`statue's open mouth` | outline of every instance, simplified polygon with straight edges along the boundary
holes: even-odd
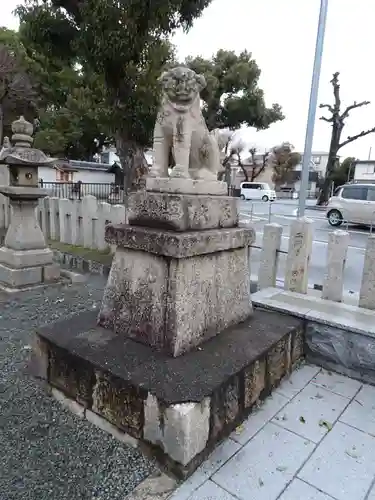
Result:
[[[176,92],[176,100],[178,100],[180,102],[187,102],[191,100],[191,96],[188,94],[184,93],[180,93]]]

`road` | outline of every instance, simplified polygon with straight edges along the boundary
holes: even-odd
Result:
[[[297,216],[297,200],[280,200],[272,203],[243,201],[239,201],[240,222],[252,222],[256,230],[257,236],[255,246],[262,246],[263,226],[269,222],[277,223],[283,226],[282,251],[288,251],[290,224]],[[325,217],[325,212],[312,209],[314,202],[309,199],[305,215],[313,220],[314,236],[312,257],[309,270],[309,282],[310,286],[323,284],[325,270],[327,259],[327,245],[329,233],[334,230],[328,223]],[[340,227],[350,232],[350,242],[345,269],[344,286],[345,291],[359,292],[362,273],[365,249],[370,229],[356,226]],[[254,248],[252,254],[251,268],[252,275],[258,275],[258,270],[260,253],[260,249]],[[277,280],[284,281],[286,254],[280,254]]]

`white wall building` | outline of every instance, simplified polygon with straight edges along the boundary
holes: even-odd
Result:
[[[107,172],[111,165],[106,165],[99,163],[75,161],[72,160],[66,163],[60,162],[53,166],[43,167],[39,167],[39,181],[43,181],[43,183],[58,182],[71,182],[75,183],[79,181],[83,183],[93,183],[110,184],[115,182],[115,174],[111,172]]]
[[[318,173],[320,177],[325,177],[325,172],[326,174],[329,152],[323,152],[315,151],[317,152],[312,152],[311,157],[311,165],[310,170]],[[295,171],[302,171],[303,153],[302,151],[301,156],[301,162],[296,166]]]
[[[353,166],[354,170],[354,182],[375,182],[375,160],[365,160],[363,161],[358,161],[354,162]]]

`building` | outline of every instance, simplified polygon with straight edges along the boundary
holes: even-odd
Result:
[[[353,162],[352,167],[354,170],[354,182],[375,182],[375,160],[366,160],[362,161],[356,160],[358,161]]]
[[[324,178],[326,173],[328,161],[329,153],[325,152],[314,151],[311,155],[310,171],[318,172],[317,173],[319,177]],[[301,171],[302,169],[303,157],[303,153],[300,153],[301,157],[301,162],[296,166],[295,171]]]
[[[115,183],[119,177],[120,171],[122,172],[120,165],[115,166],[101,163],[72,160],[57,160],[54,165],[47,167],[39,167],[39,179],[42,183],[65,182],[75,183],[80,182],[84,183],[105,184]]]
[[[254,173],[261,172],[252,179],[257,182],[264,182],[273,187],[274,185],[272,180],[273,174],[273,168],[267,164],[262,168],[264,155],[254,155],[255,164],[254,168],[253,159],[250,157],[243,160],[243,166],[247,173],[249,181],[251,181]],[[326,172],[329,152],[313,152],[311,159],[309,171],[309,178],[308,191],[311,196],[315,195],[317,188],[319,178],[324,178]],[[295,167],[294,171],[289,172],[288,179],[282,187],[282,191],[289,192],[294,191],[299,192],[301,179],[302,169],[303,154],[301,154],[301,162]],[[238,166],[238,161],[234,159],[231,164],[236,173],[233,176],[233,186],[238,189],[241,183],[245,181],[245,176],[242,168]]]

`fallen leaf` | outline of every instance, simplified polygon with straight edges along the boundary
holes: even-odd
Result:
[[[349,450],[346,450],[345,453],[350,457],[354,459],[358,459],[359,457],[359,455]]]
[[[243,432],[244,428],[243,425],[238,426],[235,430],[235,433],[237,434],[241,434],[239,433]]]
[[[275,469],[280,472],[285,472],[287,469],[287,467],[285,466],[279,466]]]
[[[304,417],[302,416],[300,416],[299,421],[302,423],[306,423],[306,421]]]
[[[260,477],[258,480],[258,482],[260,487],[264,486],[264,483]]]
[[[332,425],[332,424],[324,420],[320,420],[319,422],[319,426],[321,427],[325,427],[328,431],[331,431],[333,426]]]

